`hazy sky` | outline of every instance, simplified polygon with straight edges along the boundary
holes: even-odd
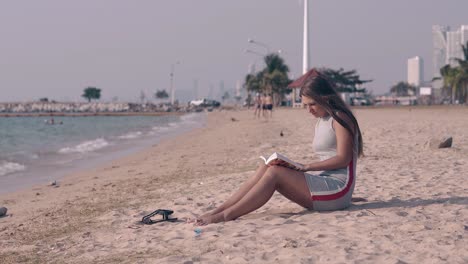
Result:
[[[0,0],[0,101],[36,100],[42,97],[58,100],[84,100],[80,97],[85,86],[95,86],[102,89],[102,100],[108,101],[115,97],[125,101],[137,101],[142,90],[149,96],[159,89],[169,90],[171,65],[179,61],[174,68],[176,95],[182,99],[192,97],[197,82],[199,96],[206,96],[211,86],[214,96],[218,96],[222,82],[226,91],[234,89],[237,81],[243,81],[250,63],[256,63],[257,70],[263,66],[262,58],[243,50],[248,49],[263,53],[266,49],[247,42],[249,37],[268,45],[274,51],[280,48],[293,77],[300,76],[302,65],[302,39],[303,5],[302,0],[184,0],[174,1],[152,0],[54,0],[28,1]],[[335,68],[356,69],[364,79],[375,79],[368,87],[375,95],[387,92],[393,83],[406,79],[407,58],[419,55],[425,60],[425,79],[432,79],[432,39],[431,28],[433,24],[449,25],[454,29],[468,22],[468,0],[310,0],[310,54],[312,67],[323,66]]]

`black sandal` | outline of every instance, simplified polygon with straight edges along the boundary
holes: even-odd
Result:
[[[151,224],[162,222],[166,221],[173,222],[177,221],[177,218],[169,218],[169,215],[173,214],[173,211],[171,210],[163,209],[159,209],[143,217],[141,221],[144,224],[150,225]],[[161,220],[152,220],[151,217],[152,217],[159,214],[162,215],[163,219]]]

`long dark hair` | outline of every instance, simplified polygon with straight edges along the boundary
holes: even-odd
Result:
[[[334,120],[341,124],[353,137],[353,143],[358,145],[358,155],[359,157],[363,155],[363,142],[361,132],[357,121],[352,112],[334,88],[332,84],[324,74],[315,69],[313,69],[304,75],[305,78],[302,81],[300,92],[300,96],[305,96],[313,99],[316,103],[324,108],[328,114],[332,116]],[[354,129],[337,114],[339,113],[346,115],[352,122],[354,126]],[[358,142],[354,142],[357,134]]]

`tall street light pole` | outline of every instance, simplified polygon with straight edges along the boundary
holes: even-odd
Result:
[[[304,11],[303,40],[303,68],[302,70],[304,75],[308,70],[309,68],[309,48],[308,19],[308,0],[304,0]]]
[[[303,55],[302,70],[302,74],[306,74],[309,69],[309,37],[308,24],[309,20],[308,13],[308,0],[304,0],[304,8],[303,39]],[[299,87],[293,87],[293,94],[292,99],[293,107],[300,107],[302,106],[300,97],[299,96]]]
[[[170,80],[171,96],[171,105],[174,105],[175,97],[174,77],[175,69],[175,65],[176,65],[181,63],[178,61],[173,64],[171,64]]]

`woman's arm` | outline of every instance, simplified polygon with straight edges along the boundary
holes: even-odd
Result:
[[[329,158],[329,159],[304,165],[304,171],[317,171],[328,170],[341,169],[347,167],[352,159],[353,151],[353,141],[352,136],[348,130],[335,120],[333,120],[333,128],[334,126],[337,142],[337,152],[336,156]],[[339,115],[343,120],[349,124],[352,124],[351,120],[344,115]]]

